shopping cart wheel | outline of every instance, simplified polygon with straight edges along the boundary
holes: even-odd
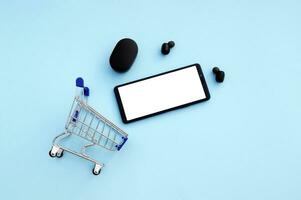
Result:
[[[102,167],[102,166],[96,163],[93,169],[92,168],[92,173],[95,175],[99,175],[101,171]]]
[[[57,152],[56,155],[57,158],[61,158],[63,155],[63,151],[64,153],[63,149],[61,152]]]
[[[49,156],[51,157],[55,157],[57,155],[53,153],[52,154],[52,150],[49,151]]]
[[[101,171],[101,169],[97,171],[97,169],[96,171],[94,167],[92,170],[92,173],[95,175],[99,175]]]

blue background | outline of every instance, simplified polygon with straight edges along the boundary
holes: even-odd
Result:
[[[166,199],[185,200],[189,199],[228,200],[301,199],[301,149],[300,145],[301,85],[301,25],[301,2],[296,0],[280,1],[219,1],[215,0],[201,1],[140,1],[136,0],[118,1],[18,1],[0,0],[0,82],[1,86],[0,121],[0,199],[125,199]],[[211,93],[210,101],[174,111],[126,125],[122,123],[113,92],[113,86],[140,78],[198,62],[201,64]],[[52,159],[48,155],[53,137],[63,131],[64,125],[74,94],[74,79],[82,75],[91,90],[90,104],[105,116],[113,121],[130,135],[128,142],[120,152],[105,154],[106,166],[100,176],[92,176],[92,164],[67,153],[62,159]],[[139,47],[139,54],[131,70],[124,74],[119,74],[111,70],[108,61],[111,52],[117,41],[125,36],[135,39]],[[217,84],[211,71],[215,65],[226,71],[225,83]],[[177,44],[168,56],[160,55],[160,45],[169,40],[174,40]]]

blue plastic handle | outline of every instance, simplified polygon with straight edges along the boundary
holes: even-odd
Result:
[[[129,138],[123,137],[122,136],[123,142],[119,145],[115,145],[116,148],[117,146],[117,150],[120,151],[121,149],[128,139]]]
[[[90,95],[90,91],[88,87],[84,87],[84,91],[83,89],[84,93],[84,96],[88,97]]]
[[[84,82],[83,78],[79,77],[76,79],[76,86],[78,87],[82,87],[83,89],[84,85]]]

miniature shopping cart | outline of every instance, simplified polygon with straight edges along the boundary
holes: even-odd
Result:
[[[76,81],[77,90],[77,94],[74,99],[65,127],[65,131],[59,135],[54,138],[51,150],[49,152],[50,157],[62,157],[64,151],[68,152],[85,159],[94,163],[94,167],[92,171],[94,175],[99,175],[104,164],[92,158],[85,152],[88,147],[96,146],[101,147],[110,151],[119,151],[123,146],[127,140],[127,134],[122,130],[115,125],[92,108],[87,104],[87,98],[90,92],[88,87],[84,87],[84,80],[81,78],[77,78]],[[89,143],[83,146],[82,146],[80,151],[76,151],[69,148],[65,147],[60,144],[61,141],[67,138],[72,135],[75,135],[83,139]]]

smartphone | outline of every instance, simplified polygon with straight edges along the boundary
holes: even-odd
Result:
[[[173,110],[179,108],[205,101],[210,99],[209,91],[203,73],[199,64],[195,64],[176,69],[141,79],[131,82],[116,86],[114,89],[115,94],[123,122],[127,123]]]

